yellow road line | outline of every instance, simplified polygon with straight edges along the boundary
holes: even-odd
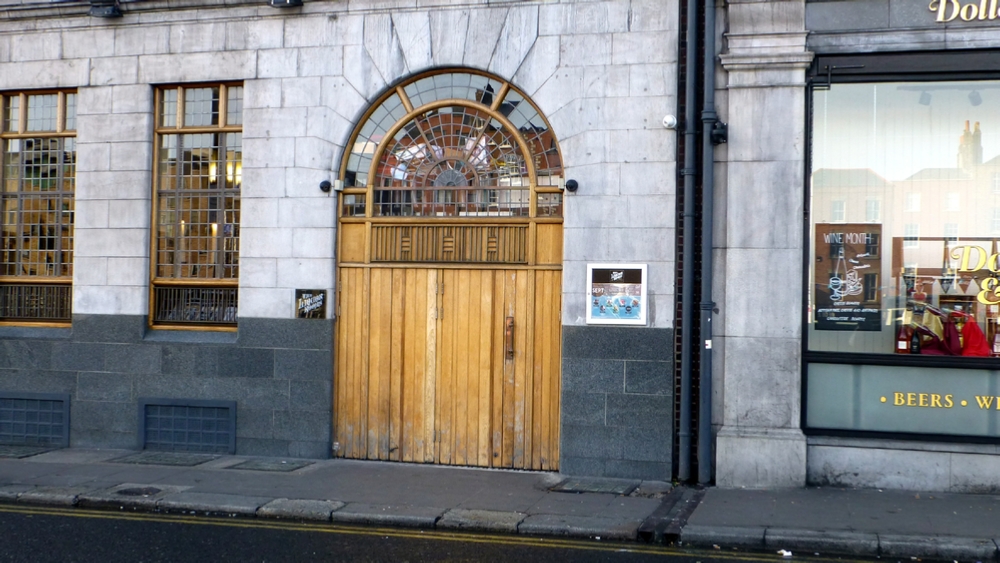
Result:
[[[515,546],[527,546],[596,551],[619,552],[673,556],[702,557],[721,560],[775,562],[783,559],[777,555],[749,552],[728,552],[719,550],[685,549],[649,545],[618,543],[600,543],[592,541],[513,535],[494,535],[479,533],[418,529],[381,528],[346,525],[335,523],[317,523],[270,520],[244,517],[225,519],[218,517],[138,512],[125,513],[76,508],[38,507],[0,505],[0,512],[33,516],[53,516],[94,519],[119,520],[254,529],[387,537]],[[812,557],[808,561],[847,563],[851,559]]]

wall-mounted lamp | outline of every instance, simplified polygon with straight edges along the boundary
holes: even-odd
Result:
[[[572,179],[568,179],[565,184],[565,189],[570,192],[573,193],[577,191],[579,187],[578,181]]]
[[[329,193],[331,189],[337,192],[343,191],[343,181],[338,179],[332,182],[328,180],[323,180],[319,185],[320,189],[325,193]]]
[[[982,98],[980,94],[977,90],[973,90],[973,91],[969,93],[968,97],[970,102],[973,106],[978,106],[982,104]]]
[[[918,101],[919,105],[929,106],[931,103],[931,94],[925,91],[920,94]]]
[[[280,8],[301,7],[303,4],[302,0],[267,0],[270,7]]]
[[[710,140],[713,145],[717,145],[727,143],[728,139],[728,128],[727,124],[720,121],[716,121],[713,126],[710,133]]]
[[[118,0],[90,0],[90,4],[89,15],[94,17],[109,18],[118,18],[123,16]]]

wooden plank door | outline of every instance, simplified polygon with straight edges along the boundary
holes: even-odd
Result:
[[[342,268],[335,390],[335,435],[343,457],[490,467],[556,469],[558,457],[560,271],[390,268]]]

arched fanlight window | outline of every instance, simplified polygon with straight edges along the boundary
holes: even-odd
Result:
[[[562,216],[562,164],[557,142],[545,118],[523,93],[499,78],[472,71],[449,71],[419,75],[401,83],[375,103],[355,131],[341,169],[345,190],[342,211],[344,216],[393,217],[558,217]]]

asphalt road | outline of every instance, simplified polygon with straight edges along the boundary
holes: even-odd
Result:
[[[188,515],[134,514],[66,509],[33,508],[0,504],[0,562],[98,562],[102,563],[205,562],[266,562],[339,561],[362,562],[542,562],[668,562],[731,563],[735,561],[790,561],[776,555],[760,554],[684,551],[639,544],[625,544],[413,530],[370,528],[246,519],[227,519]],[[840,561],[816,558],[810,561]],[[811,559],[793,558],[799,562]]]

